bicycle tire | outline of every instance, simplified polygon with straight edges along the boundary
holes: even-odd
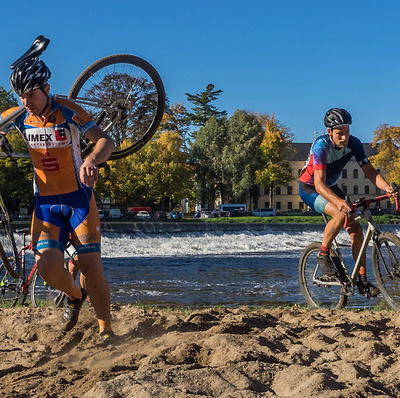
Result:
[[[21,273],[20,261],[14,237],[12,228],[10,224],[10,218],[6,208],[3,200],[0,195],[0,256],[2,264],[9,274],[13,279],[17,279],[22,276]]]
[[[57,308],[63,306],[63,302],[65,297],[64,293],[47,285],[40,275],[38,269],[36,269],[32,277],[31,292],[31,300],[34,307],[37,308],[43,304],[47,305],[49,303]]]
[[[154,67],[146,61],[136,56],[128,54],[116,54],[108,56],[97,61],[84,70],[74,83],[69,93],[68,97],[76,102],[86,110],[97,123],[100,114],[106,117],[98,124],[101,128],[111,135],[115,142],[117,149],[110,156],[109,160],[117,160],[132,154],[140,149],[151,139],[161,123],[165,106],[165,92],[163,83],[160,76]],[[107,129],[106,125],[115,114],[112,110],[101,113],[101,109],[93,102],[93,106],[83,102],[100,101],[116,109],[121,109],[123,114],[123,120],[113,124],[111,130]]]
[[[329,286],[315,283],[314,273],[317,277],[323,275],[317,264],[317,255],[322,244],[315,242],[305,248],[301,255],[299,262],[299,281],[300,287],[307,304],[313,308],[322,308],[339,309],[345,307],[347,303],[347,296],[343,292],[342,286]]]
[[[398,311],[400,310],[400,239],[395,234],[388,232],[380,234],[374,244],[372,250],[372,262],[375,280],[384,299],[391,309]]]

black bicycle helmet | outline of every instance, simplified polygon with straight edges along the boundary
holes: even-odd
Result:
[[[339,126],[352,124],[352,118],[349,112],[344,109],[340,108],[332,108],[327,111],[325,116],[324,119],[324,123],[327,128],[335,128]]]
[[[11,88],[14,92],[20,96],[36,89],[43,88],[47,83],[51,76],[51,72],[43,61],[39,61],[37,57],[33,57],[25,60],[16,65],[11,75],[10,80],[10,84]]]

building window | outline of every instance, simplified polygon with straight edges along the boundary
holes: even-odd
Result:
[[[269,205],[269,201],[265,201],[264,203],[264,207],[267,208],[271,207]]]
[[[343,169],[342,172],[342,178],[347,178],[347,169]]]
[[[277,195],[281,195],[281,188],[279,187],[277,187],[275,193]]]
[[[365,185],[365,194],[369,194],[370,192],[370,187],[367,185]]]
[[[293,207],[292,202],[288,202],[288,210],[291,210]]]
[[[354,192],[354,194],[358,194],[359,192],[358,185],[355,185],[353,190]]]
[[[342,188],[343,193],[346,194],[348,193],[348,189],[346,185],[343,185]]]
[[[304,202],[299,202],[299,209],[305,210],[304,209],[305,205],[304,207]]]
[[[356,179],[358,178],[358,169],[353,169],[353,178]]]
[[[276,208],[277,210],[281,210],[281,202],[276,202]]]
[[[288,195],[292,195],[293,193],[293,187],[292,186],[288,186],[287,189],[287,193]]]
[[[269,190],[268,187],[264,187],[264,195],[268,195],[269,194]]]

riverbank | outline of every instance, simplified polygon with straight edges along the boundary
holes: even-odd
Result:
[[[299,232],[304,231],[323,231],[325,226],[323,223],[250,223],[220,222],[216,223],[208,222],[189,222],[191,221],[175,222],[170,221],[166,222],[140,221],[138,222],[120,221],[103,221],[101,227],[103,232],[125,233],[164,234],[199,232],[224,232],[247,231],[261,231],[272,232],[276,231],[291,232],[295,231]],[[30,223],[25,221],[16,221],[11,224],[16,232],[25,228],[30,228]],[[384,224],[384,230],[396,230],[400,228],[399,224]]]

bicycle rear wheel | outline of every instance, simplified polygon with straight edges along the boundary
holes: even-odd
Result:
[[[137,151],[149,141],[159,126],[165,109],[165,93],[162,81],[157,71],[146,61],[138,57],[127,54],[116,54],[101,59],[91,65],[77,78],[70,91],[68,97],[76,102],[86,110],[103,130],[112,136],[116,144],[117,150],[110,156],[110,160],[116,160],[127,156]]]
[[[314,308],[323,308],[338,309],[344,307],[347,303],[347,296],[343,294],[343,290],[341,286],[332,286],[321,283],[318,278],[322,276],[323,273],[317,264],[317,255],[320,249],[321,244],[315,242],[305,248],[301,255],[299,263],[299,281],[300,287],[308,305]]]
[[[12,229],[10,225],[10,218],[1,196],[0,197],[0,253],[1,263],[2,267],[6,269],[9,274],[13,279],[17,279],[21,276],[21,272],[20,261]]]
[[[38,269],[36,269],[32,277],[31,292],[31,300],[34,307],[39,307],[48,305],[52,305],[56,307],[62,307],[65,296],[64,293],[58,290],[53,288],[46,283],[39,274]]]
[[[381,233],[378,237],[373,246],[372,251],[372,262],[375,279],[383,297],[389,306],[396,311],[400,310],[400,239],[395,235],[391,233]]]

